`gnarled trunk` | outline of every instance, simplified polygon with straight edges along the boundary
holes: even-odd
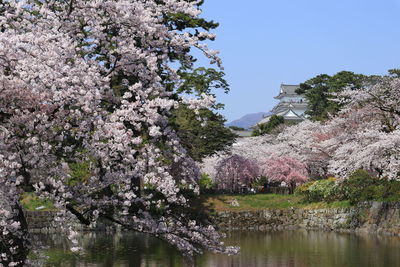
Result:
[[[19,203],[13,203],[9,199],[0,197],[1,216],[0,221],[1,222],[0,227],[1,232],[0,235],[0,263],[4,266],[25,266],[26,263],[30,245],[27,238],[28,236],[28,226],[22,209]]]

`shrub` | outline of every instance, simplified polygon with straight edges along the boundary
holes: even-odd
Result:
[[[88,161],[77,162],[68,164],[71,171],[70,173],[70,177],[68,180],[68,185],[71,186],[81,183],[89,179],[92,173],[91,172],[91,161],[87,160]]]
[[[310,187],[311,186],[317,181],[309,181],[311,182],[307,182],[297,187],[295,191],[295,194],[299,195],[303,195],[305,196],[307,194]]]
[[[332,177],[331,178],[309,182],[298,187],[295,194],[303,195],[306,201],[311,202],[327,201],[328,202],[335,201],[336,199],[335,195],[337,187],[336,179]]]
[[[305,201],[312,202],[324,201],[328,202],[345,200],[349,200],[350,204],[355,204],[359,202],[374,200],[383,201],[400,201],[400,181],[395,180],[381,179],[374,177],[368,172],[364,170],[357,170],[345,180],[339,181],[333,177],[327,179],[308,182],[300,186],[296,190],[296,194],[304,196]]]
[[[202,173],[199,182],[200,189],[202,193],[209,192],[211,192],[214,188],[214,182],[207,173]]]
[[[359,170],[350,176],[348,180],[344,181],[343,186],[348,188],[347,189],[348,198],[351,204],[354,204],[358,202],[372,200],[384,200],[388,201],[393,200],[400,200],[400,181],[394,180],[389,180],[385,178],[380,178],[382,179],[372,177],[367,171]]]
[[[371,176],[367,171],[361,170],[357,170],[347,179],[340,182],[335,178],[331,177],[327,179],[319,180],[313,182],[300,188],[297,193],[304,196],[306,201],[313,202],[324,201],[328,202],[345,200],[349,200],[352,205],[358,202],[383,198],[383,188],[379,187],[380,180]]]
[[[344,198],[348,199],[352,205],[353,204],[363,201],[371,200],[375,199],[376,194],[375,193],[375,187],[381,182],[378,178],[374,178],[366,171],[360,169],[351,174],[348,179],[344,180],[340,185],[341,192],[343,193]]]
[[[268,181],[268,180],[266,176],[261,176],[254,181],[253,182],[251,185],[251,187],[262,187],[269,182]]]
[[[382,200],[386,200],[391,201],[389,200],[396,201],[400,200],[400,181],[394,180],[389,180],[391,181],[386,181],[384,184],[384,188],[381,189],[382,193]]]

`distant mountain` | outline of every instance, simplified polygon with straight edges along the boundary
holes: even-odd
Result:
[[[257,112],[259,113],[254,113],[245,115],[239,119],[238,119],[226,124],[227,127],[231,126],[235,126],[240,127],[247,129],[252,126],[256,124],[258,122],[263,118],[263,116],[270,114],[270,112]]]

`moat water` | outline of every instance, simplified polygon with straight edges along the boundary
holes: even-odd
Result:
[[[202,255],[195,257],[192,263],[184,259],[175,249],[159,239],[146,235],[128,232],[112,233],[83,233],[80,238],[85,253],[79,256],[70,252],[66,240],[60,235],[55,234],[49,235],[39,235],[35,237],[49,247],[44,251],[49,257],[46,262],[45,266],[86,266],[90,267],[139,266],[191,266],[232,267],[241,266],[245,267],[260,266],[293,266],[338,267],[353,266],[357,267],[374,266],[379,267],[400,266],[400,238],[384,236],[298,230],[299,231],[269,232],[248,232],[236,231],[227,233],[227,237],[224,241],[228,245],[237,245],[241,247],[241,254],[233,256],[220,255],[207,252]]]

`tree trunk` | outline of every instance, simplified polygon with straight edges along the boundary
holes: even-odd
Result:
[[[0,255],[2,254],[7,257],[0,257],[0,263],[4,266],[9,266],[11,262],[17,263],[18,264],[13,266],[25,266],[26,263],[30,245],[28,241],[28,227],[25,216],[21,207],[18,203],[11,203],[6,199],[2,199],[1,203],[1,207],[6,210],[14,211],[14,216],[6,221],[9,223],[16,222],[20,224],[20,227],[18,231],[6,233],[8,228],[2,228],[6,230],[0,236]]]

